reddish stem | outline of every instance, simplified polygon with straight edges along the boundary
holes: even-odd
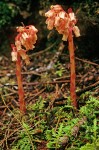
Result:
[[[71,32],[70,30],[68,39],[69,47],[68,45],[70,56],[70,67],[71,71],[70,75],[71,73],[70,78],[70,96],[72,103],[72,105],[76,108],[77,108],[76,93],[76,84],[75,80],[76,80],[75,65],[75,59],[74,50],[74,46],[72,34],[72,30]]]
[[[18,89],[19,99],[20,110],[22,114],[24,114],[26,110],[26,107],[24,99],[24,91],[22,83],[22,79],[21,70],[21,61],[20,56],[21,55],[17,54],[16,68],[16,73],[18,85]]]

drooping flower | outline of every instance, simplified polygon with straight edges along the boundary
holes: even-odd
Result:
[[[32,25],[28,26],[24,27],[24,26],[17,27],[17,30],[18,34],[15,39],[15,45],[13,44],[11,45],[12,49],[12,54],[11,52],[12,57],[12,61],[17,61],[17,54],[19,54],[25,62],[27,64],[29,64],[29,58],[27,54],[25,53],[29,50],[31,50],[35,47],[34,45],[36,42],[37,38],[37,34],[35,34],[39,31]]]
[[[17,32],[18,32],[20,33],[16,36],[15,41],[16,46],[21,46],[19,45],[24,46],[26,51],[27,51],[34,48],[34,44],[36,43],[37,37],[36,33],[39,31],[32,25],[24,27],[19,27],[17,28]],[[19,43],[20,41],[20,44]]]
[[[15,44],[11,44],[12,52],[11,51],[12,61],[17,61],[17,50],[15,46],[13,45]]]
[[[59,33],[60,34],[64,35],[63,36],[62,40],[65,41],[67,41],[69,35],[69,31],[73,31],[76,37],[80,36],[80,32],[78,27],[76,26],[75,25],[77,21],[77,20],[74,13],[71,8],[68,9],[68,13],[66,13],[60,5],[55,5],[50,7],[52,8],[47,12],[46,11],[45,15],[47,18],[46,22],[47,26],[48,29],[51,30],[55,27],[56,29]]]
[[[80,31],[78,27],[79,26],[74,26],[73,29],[75,36],[78,37],[80,36]]]

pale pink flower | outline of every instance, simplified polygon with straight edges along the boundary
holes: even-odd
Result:
[[[69,33],[69,32],[68,28],[63,34],[62,40],[65,41],[67,41]]]
[[[22,43],[18,40],[15,41],[15,46],[17,47],[17,51],[21,50],[22,49],[21,44]]]
[[[54,22],[55,22],[52,17],[52,20],[51,18],[49,19],[49,17],[46,21],[47,27],[49,30],[52,30],[54,26]]]
[[[26,64],[29,64],[29,58],[27,54],[25,53],[29,50],[31,50],[35,47],[34,44],[36,43],[37,39],[37,34],[38,30],[32,25],[24,27],[21,27],[21,26],[17,28],[18,35],[16,36],[15,41],[15,45],[12,44],[11,47],[12,47],[12,51],[11,56],[12,54],[12,59],[13,61],[17,61],[17,56],[18,54],[23,58],[21,59],[25,60]]]
[[[52,10],[50,10],[44,14],[46,15],[44,16],[49,17],[53,17],[54,13],[54,11]]]
[[[61,6],[59,5],[52,5],[51,7],[52,11],[53,9],[56,13],[63,10]]]
[[[11,51],[12,61],[17,61],[17,50],[15,46],[13,45],[15,44],[11,44],[12,52]]]
[[[13,52],[12,50],[11,54],[12,58],[12,61],[17,61],[17,52]]]
[[[78,37],[80,36],[80,31],[78,27],[79,26],[74,26],[73,29],[75,36]]]
[[[67,16],[64,16],[67,14],[63,11],[62,10],[59,14],[59,16],[62,20],[63,19]]]
[[[20,33],[16,36],[15,41],[16,43],[17,41],[20,42],[20,45],[25,47],[26,52],[27,51],[34,48],[34,44],[36,43],[37,37],[36,33],[39,31],[33,26],[31,24],[30,26],[24,27],[19,27],[17,28],[17,32],[18,32]],[[19,47],[19,42],[18,44],[18,49]]]
[[[53,26],[57,26],[59,21],[60,21],[60,18],[64,18],[64,14],[65,15],[61,6],[59,5],[53,5],[51,6],[51,10],[50,10],[44,14],[46,15],[44,16],[48,17],[46,21],[47,27],[50,31],[51,30],[55,27]],[[59,16],[59,14],[60,14],[60,15]]]
[[[78,27],[76,26],[75,25],[77,21],[75,15],[70,7],[70,9],[68,9],[68,13],[65,12],[60,5],[53,5],[49,11],[45,13],[45,15],[47,18],[46,22],[47,26],[48,29],[51,30],[55,27],[58,32],[63,35],[62,39],[63,41],[67,41],[69,34],[70,31],[74,31],[74,33],[76,37],[80,36],[80,32]]]
[[[30,62],[29,57],[26,53],[26,50],[25,52],[22,48],[19,52],[19,54],[25,62],[27,66]]]
[[[74,13],[72,12],[68,14],[70,18],[70,21],[75,21],[76,23],[76,18]]]

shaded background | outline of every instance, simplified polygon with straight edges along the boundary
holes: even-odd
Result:
[[[37,41],[35,50],[32,52],[39,51],[46,48],[49,44],[52,44],[55,39],[60,39],[61,35],[58,35],[56,31],[48,31],[46,27],[45,20],[46,19],[44,15],[46,11],[48,11],[51,5],[58,4],[62,5],[65,11],[66,10],[70,7],[72,7],[78,19],[78,23],[77,23],[80,29],[81,33],[81,37],[77,39],[78,38],[75,39],[76,55],[82,58],[85,58],[97,63],[99,62],[99,5],[98,0],[48,0],[44,1],[40,0],[23,0],[25,1],[19,0],[1,0],[0,3],[0,34],[3,36],[0,36],[0,55],[5,55],[9,57],[10,55],[11,49],[10,45],[13,41],[14,43],[14,38],[16,34],[16,27],[22,25],[22,24],[27,25],[33,24],[39,30],[38,35],[38,41]],[[48,39],[49,35],[50,33],[50,39],[49,37]]]

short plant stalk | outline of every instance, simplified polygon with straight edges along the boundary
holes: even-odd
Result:
[[[71,71],[70,76],[70,96],[72,103],[72,105],[76,108],[77,108],[76,93],[76,81],[74,80],[76,80],[75,65],[75,61],[74,50],[74,46],[72,34],[72,31],[69,32],[68,41],[69,45],[68,45],[70,56],[70,69],[71,69],[70,73]]]
[[[22,81],[21,68],[21,61],[19,53],[17,56],[16,67],[16,73],[18,85],[18,90],[19,100],[20,110],[23,115],[26,111],[26,107],[24,97],[24,91]]]

